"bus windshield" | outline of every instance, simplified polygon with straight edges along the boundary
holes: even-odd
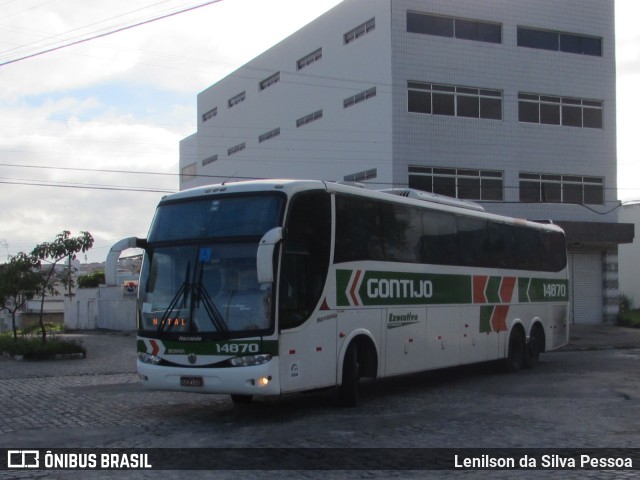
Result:
[[[178,202],[160,206],[151,228],[140,284],[139,299],[139,329],[159,336],[175,334],[196,334],[220,338],[244,336],[266,331],[272,328],[271,302],[272,285],[257,282],[256,258],[259,241],[263,234],[280,223],[284,197],[277,195],[252,195],[248,197],[221,197]]]

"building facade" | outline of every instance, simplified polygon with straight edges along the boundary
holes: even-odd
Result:
[[[563,226],[567,234],[572,285],[572,313],[574,322],[595,323],[614,320],[618,310],[617,245],[633,240],[633,226],[617,222],[615,49],[614,0],[534,0],[525,3],[508,0],[344,0],[341,4],[198,95],[198,131],[180,144],[181,189],[228,180],[251,178],[307,178],[361,182],[369,188],[409,187],[479,202],[490,212],[538,220],[551,220]]]
[[[640,271],[640,240],[636,237],[632,243],[619,246],[619,274],[620,294],[626,296],[630,303],[631,308],[640,308],[640,282],[638,282],[638,274]],[[640,203],[634,203],[621,206],[619,217],[621,222],[634,224],[634,229],[640,229]]]

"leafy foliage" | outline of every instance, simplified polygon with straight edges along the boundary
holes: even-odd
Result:
[[[39,265],[43,271],[43,281],[39,292],[41,301],[40,316],[40,323],[43,343],[46,343],[46,330],[43,322],[44,302],[47,294],[54,295],[59,293],[55,287],[56,281],[61,281],[70,291],[73,286],[73,277],[68,269],[59,277],[55,277],[56,265],[64,259],[72,260],[76,258],[76,254],[80,252],[84,253],[93,246],[94,240],[90,232],[82,231],[78,237],[71,237],[71,233],[66,230],[56,236],[54,242],[45,242],[36,246],[31,253],[32,257],[38,260]],[[49,269],[45,272],[42,268],[42,262],[48,263]]]
[[[43,285],[43,276],[37,269],[39,262],[34,257],[21,252],[15,256],[10,258],[8,262],[4,264],[0,264],[0,310],[6,310],[10,312],[12,316],[13,339],[17,339],[16,320],[16,313],[21,308],[30,300],[34,298],[41,290]]]
[[[105,273],[102,271],[97,271],[77,278],[78,288],[96,288],[100,285],[105,283]]]
[[[617,323],[620,327],[621,326],[636,328],[640,328],[640,310],[630,310],[621,312],[618,316]]]
[[[20,355],[27,360],[42,360],[54,358],[57,354],[75,354],[80,353],[84,358],[86,355],[86,349],[79,341],[72,339],[52,338],[44,345],[39,338],[21,338],[14,340],[6,336],[0,336],[0,352],[5,352],[13,356]]]

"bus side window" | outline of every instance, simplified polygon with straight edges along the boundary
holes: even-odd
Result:
[[[460,265],[475,267],[482,267],[491,265],[488,258],[489,248],[489,241],[487,233],[488,228],[487,221],[471,217],[458,216],[457,220],[459,245],[461,254]]]
[[[280,329],[293,328],[302,324],[309,316],[318,303],[325,283],[329,264],[331,236],[331,208],[330,195],[325,191],[302,192],[294,197],[286,220],[279,288]]]
[[[385,247],[383,225],[383,213],[379,202],[364,198],[360,198],[347,195],[336,195],[336,220],[335,263],[341,263],[350,261],[384,259]]]
[[[455,216],[452,214],[428,210],[424,210],[422,213],[423,234],[420,240],[420,261],[424,263],[447,265],[455,265],[460,261],[460,257]]]

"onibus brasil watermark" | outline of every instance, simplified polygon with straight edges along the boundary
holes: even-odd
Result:
[[[153,468],[147,453],[124,453],[120,452],[82,453],[71,452],[59,453],[48,450],[41,454],[41,450],[7,450],[7,469],[149,469]]]

